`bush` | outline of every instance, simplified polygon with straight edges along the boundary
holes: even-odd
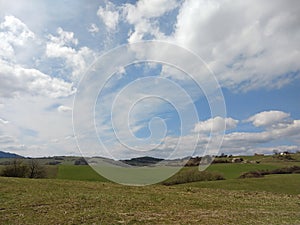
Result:
[[[58,156],[54,156],[54,158],[52,159],[57,160],[64,160],[64,157]]]
[[[272,171],[269,172],[272,174],[288,174],[295,173],[300,170],[300,166],[294,166],[290,167],[286,167],[272,170]]]
[[[244,173],[238,178],[257,178],[265,176],[262,174],[264,173],[262,173],[259,171],[251,171],[249,172]]]
[[[46,176],[46,171],[44,166],[40,165],[39,161],[36,159],[31,159],[28,164],[29,172],[28,177],[31,178],[45,178]]]
[[[1,175],[7,177],[17,177],[24,178],[28,177],[29,178],[45,178],[46,176],[46,171],[44,167],[45,166],[40,165],[40,164],[37,159],[32,159],[27,163],[20,159],[14,159],[9,163],[11,164],[6,165],[2,171]]]
[[[187,183],[199,181],[207,181],[220,180],[224,180],[224,178],[221,174],[205,171],[200,171],[193,169],[189,169],[187,170],[183,170],[179,172],[170,178],[163,182],[164,185],[173,185]]]
[[[6,165],[2,171],[2,176],[11,177],[26,177],[28,173],[28,166],[25,164],[24,164],[22,160],[18,159],[13,159],[10,164]]]
[[[263,177],[264,175],[277,174],[285,174],[300,173],[300,166],[293,166],[291,167],[285,167],[276,169],[269,171],[268,170],[264,171],[265,170],[259,171],[253,171],[247,172],[242,174],[239,178],[252,178]]]
[[[211,163],[215,164],[220,163],[231,163],[231,160],[225,159],[216,159]]]
[[[82,157],[78,159],[74,162],[74,165],[88,165],[87,161],[83,158]]]
[[[58,161],[49,161],[51,162],[47,162],[46,165],[57,165],[62,163]]]

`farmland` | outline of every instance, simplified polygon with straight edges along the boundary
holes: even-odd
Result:
[[[221,173],[225,180],[195,182],[169,186],[158,184],[140,187],[124,186],[110,182],[98,174],[88,166],[75,166],[68,160],[60,165],[48,166],[48,171],[51,171],[51,179],[37,179],[0,177],[0,224],[300,224],[300,174],[272,174],[260,178],[238,179],[243,172],[258,170],[271,170],[286,166],[299,165],[299,155],[295,155],[296,160],[290,161],[282,161],[270,156],[257,158],[254,160],[260,160],[260,164],[242,163],[226,163],[212,164],[206,171]],[[186,167],[180,172],[198,170],[198,167]]]

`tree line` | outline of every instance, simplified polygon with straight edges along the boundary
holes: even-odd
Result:
[[[26,162],[24,160],[16,158],[12,160],[9,164],[5,166],[0,174],[1,176],[10,177],[32,178],[45,178],[47,175],[46,171],[45,166],[41,165],[39,161],[36,159],[31,159]]]

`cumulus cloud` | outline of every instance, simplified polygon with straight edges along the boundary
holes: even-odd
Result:
[[[107,2],[105,6],[105,8],[100,6],[97,12],[97,16],[98,15],[101,20],[102,18],[103,23],[106,25],[107,29],[111,31],[115,30],[119,21],[119,13],[114,4],[110,2]]]
[[[295,151],[299,150],[299,146],[295,145],[279,145],[275,142],[282,141],[286,141],[288,140],[293,142],[294,139],[299,139],[300,129],[300,120],[293,120],[293,122],[289,124],[285,127],[281,129],[274,128],[259,132],[235,132],[229,133],[224,135],[222,144],[219,150],[215,139],[211,139],[204,133],[200,133],[198,144],[195,150],[195,155],[203,155],[207,154],[205,150],[209,142],[212,149],[215,146],[214,153],[219,152],[224,152],[230,154],[240,154],[242,155],[253,154],[257,152],[260,153],[272,154],[273,150],[276,149],[280,151]],[[164,145],[160,146],[160,150],[163,152],[169,152],[174,150],[176,146],[178,141],[178,137],[169,137],[169,136],[165,138]],[[192,135],[181,136],[181,140],[185,143],[186,149],[194,147],[190,144],[194,138]],[[207,120],[211,122],[207,122],[202,124],[203,125],[198,127],[201,131],[205,130],[209,132],[211,127],[206,124],[212,123],[211,120]],[[267,144],[273,147],[262,147],[262,145]],[[184,154],[184,148],[181,154],[185,155]],[[237,122],[233,122],[234,125]]]
[[[163,15],[167,12],[177,7],[179,3],[175,0],[152,0],[154,1],[141,0],[136,3],[136,5],[128,4],[125,5],[125,9],[126,17],[129,23],[134,24],[139,22],[143,18],[147,19],[159,17]]]
[[[134,27],[128,31],[128,42],[131,43],[147,39],[166,40],[190,49],[201,57],[215,73],[221,85],[237,92],[240,91],[245,92],[261,88],[278,89],[298,78],[300,67],[298,61],[300,50],[298,43],[300,28],[298,22],[300,18],[299,14],[300,4],[293,0],[289,5],[282,1],[260,3],[259,0],[234,3],[227,1],[216,0],[212,1],[200,0],[192,0],[180,2],[176,1],[147,1],[142,0],[134,4],[126,4],[119,8],[125,21]],[[171,33],[167,35],[162,32],[162,17],[178,7],[177,20],[174,27],[170,27]],[[174,78],[180,78],[175,73]]]
[[[300,120],[292,120],[290,117],[290,122],[278,129],[278,127],[272,126],[273,122],[268,122],[268,129],[262,131],[252,132],[244,132],[238,131],[229,133],[224,135],[222,144],[219,150],[215,139],[209,139],[208,133],[213,129],[218,131],[224,128],[224,123],[227,119],[227,125],[226,129],[236,128],[238,124],[238,121],[231,118],[226,118],[216,117],[196,124],[194,130],[200,133],[198,144],[195,150],[195,155],[200,155],[207,154],[205,150],[209,142],[212,149],[216,144],[215,152],[223,152],[231,154],[247,154],[262,153],[271,154],[275,148],[280,151],[295,151],[299,150],[299,146],[295,145],[300,137]],[[178,137],[167,136],[164,141],[164,143],[159,149],[163,152],[169,152],[175,149],[178,141]],[[181,139],[185,144],[186,148],[193,148],[192,141],[195,137],[189,134],[181,137]],[[295,144],[287,145],[277,145],[277,141],[289,141]],[[278,122],[278,120],[275,116],[273,120]],[[270,147],[264,147],[261,145],[267,145]],[[216,125],[212,125],[214,121]],[[184,156],[184,148],[182,153]]]
[[[0,77],[1,80],[0,85],[0,97],[11,98],[25,94],[34,95],[41,95],[53,98],[68,96],[74,93],[75,90],[72,83],[69,83],[57,78],[53,78],[37,69],[23,66],[16,61],[16,48],[24,47],[37,37],[20,19],[13,16],[6,16],[0,26],[0,68],[1,66]],[[70,35],[64,35],[61,41],[71,39]]]
[[[256,114],[247,119],[246,122],[252,122],[254,126],[259,127],[271,127],[269,126],[277,127],[284,124],[289,123],[292,121],[289,119],[290,115],[291,114],[280,111],[265,111]]]
[[[57,78],[54,78],[47,75],[36,69],[30,69],[24,68],[19,65],[12,65],[4,61],[0,60],[0,65],[1,69],[0,74],[1,81],[0,86],[1,91],[0,93],[0,97],[12,98],[23,94],[36,95],[40,95],[53,98],[64,97],[71,95],[76,91],[72,83],[69,83]]]
[[[17,18],[13,16],[5,16],[4,20],[0,25],[0,58],[7,60],[14,60],[15,54],[15,50],[13,49],[17,46],[24,46],[29,41],[34,39],[35,35],[22,21]]]
[[[60,46],[71,44],[77,45],[78,43],[78,39],[75,38],[73,32],[64,31],[60,26],[57,30],[57,32],[58,36],[55,36],[49,35],[49,38],[51,42],[59,45]]]
[[[249,150],[253,149],[262,144],[272,143],[274,141],[285,140],[283,141],[290,140],[294,137],[295,137],[299,136],[300,130],[300,120],[294,120],[293,123],[289,124],[285,127],[280,129],[276,129],[276,128],[261,132],[236,132],[225,135],[222,147],[229,150],[229,151],[236,152],[240,152],[242,147]]]
[[[128,42],[131,43],[138,41],[143,40],[146,35],[149,34],[158,39],[163,39],[164,35],[160,30],[158,25],[158,20],[155,19],[174,9],[178,7],[179,5],[178,1],[174,0],[152,0],[154,1],[140,0],[135,5],[131,4],[126,4],[123,8],[123,12],[126,21],[130,24],[134,26],[133,31],[130,31],[129,34]]]
[[[204,133],[211,132],[217,132],[225,130],[225,129],[228,130],[236,128],[237,125],[239,121],[231,118],[224,118],[217,116],[219,117],[212,118],[205,121],[202,121],[196,124],[193,131],[196,132],[206,132]]]
[[[88,65],[92,62],[95,57],[95,53],[87,47],[82,47],[78,49],[74,48],[78,45],[78,39],[75,38],[73,32],[64,31],[62,28],[57,28],[57,36],[49,35],[49,40],[46,45],[46,56],[50,58],[60,58],[64,59],[66,64],[65,67],[72,70],[72,76],[69,78],[75,81],[79,81],[79,76],[83,74]]]
[[[260,88],[279,88],[295,79],[299,74],[300,67],[298,61],[300,54],[300,48],[298,43],[300,28],[299,24],[300,16],[299,12],[300,5],[297,1],[293,1],[288,4],[284,1],[266,2],[256,1],[244,1],[240,2],[222,1],[191,0],[184,2],[180,8],[174,33],[168,39],[188,48],[196,53],[205,60],[218,77],[221,85],[236,91],[247,91]]]

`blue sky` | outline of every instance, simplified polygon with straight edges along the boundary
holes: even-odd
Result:
[[[206,154],[205,150],[209,142],[214,152],[235,154],[272,153],[273,149],[295,151],[300,150],[300,56],[299,35],[300,31],[299,18],[300,3],[296,1],[243,1],[235,2],[224,0],[206,0],[100,1],[0,1],[0,150],[8,151],[27,156],[80,155],[73,131],[72,116],[74,98],[78,90],[82,89],[80,81],[92,73],[89,69],[93,62],[97,62],[102,55],[124,44],[133,45],[144,40],[159,41],[175,45],[200,57],[205,63],[206,72],[211,70],[210,75],[216,79],[225,100],[226,114],[212,114],[205,92],[189,74],[165,63],[141,62],[123,66],[117,69],[101,90],[95,90],[98,94],[96,99],[89,99],[95,102],[94,108],[89,109],[95,117],[95,128],[91,126],[89,132],[95,132],[110,152],[110,156],[116,158],[128,158],[136,156],[150,155],[158,157],[182,157],[190,154],[197,155]],[[79,146],[86,155],[104,155],[98,140],[83,137],[82,144],[79,140]],[[180,58],[178,51],[160,48],[154,54],[173,59]],[[81,101],[82,111],[77,111],[74,117],[76,124],[75,130],[89,118],[83,114],[85,104]],[[220,149],[217,142],[209,139],[211,130],[224,139]],[[91,90],[104,74],[98,73],[97,78],[86,83]],[[190,61],[184,59],[180,60],[191,72],[194,67]],[[179,140],[182,140],[182,147],[174,153]],[[126,56],[120,55],[111,60],[122,60]],[[204,77],[205,72],[199,71],[198,75]],[[191,113],[195,107],[197,118]],[[85,141],[92,145],[83,146]],[[197,146],[192,146],[197,139]]]

